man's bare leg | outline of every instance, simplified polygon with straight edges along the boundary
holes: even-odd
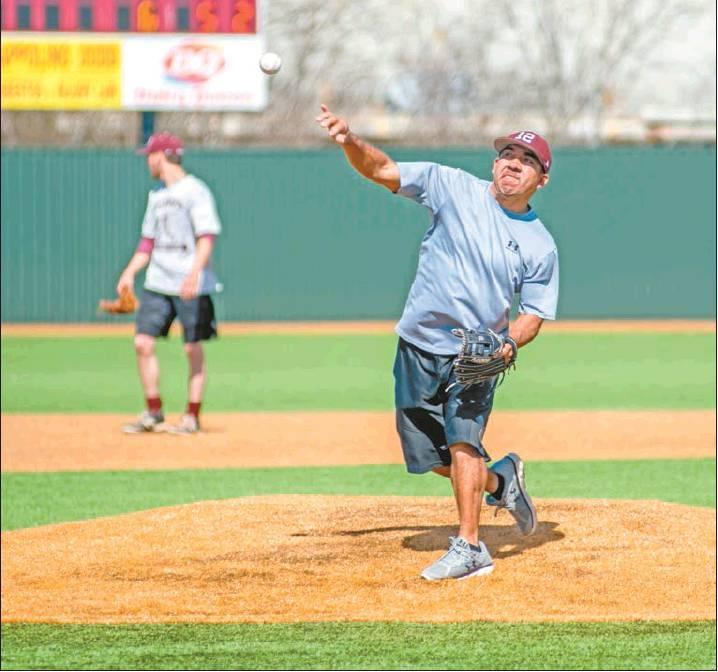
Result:
[[[483,459],[473,446],[465,443],[457,443],[449,447],[452,458],[450,469],[450,476],[459,514],[459,536],[474,546],[478,544],[478,532],[480,513],[483,495],[488,476],[488,470]]]
[[[133,434],[155,431],[162,431],[162,425],[164,418],[162,411],[162,402],[160,397],[159,386],[160,373],[158,360],[155,350],[155,338],[145,334],[137,334],[134,339],[134,343],[140,380],[145,398],[146,410],[142,412],[136,421],[123,425],[123,432]]]
[[[199,341],[195,343],[185,343],[184,348],[188,358],[189,370],[188,393],[188,402],[193,403],[201,403],[206,379],[206,365],[202,345]]]
[[[487,493],[495,493],[499,486],[499,483],[497,475],[489,469],[487,469],[487,479],[485,489]],[[442,466],[440,467],[435,467],[432,471],[437,474],[447,478],[451,478],[451,466]]]
[[[134,343],[137,360],[139,375],[144,394],[147,399],[159,398],[159,391],[160,373],[159,364],[155,349],[155,338],[145,334],[137,334],[134,339]]]

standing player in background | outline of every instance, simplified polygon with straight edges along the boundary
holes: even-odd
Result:
[[[482,327],[510,337],[520,349],[536,337],[544,319],[555,319],[558,291],[558,261],[555,243],[528,202],[534,193],[548,183],[551,155],[547,142],[537,134],[526,130],[496,139],[491,183],[463,171],[432,163],[397,163],[349,130],[349,125],[322,105],[317,121],[342,148],[350,165],[361,175],[428,208],[432,219],[421,245],[417,273],[396,331],[400,337],[394,366],[396,423],[409,473],[434,472],[451,480],[459,515],[459,536],[450,538],[448,552],[421,573],[425,579],[435,580],[485,574],[493,571],[493,560],[478,534],[480,511],[485,491],[488,505],[507,508],[523,534],[533,534],[537,524],[536,511],[526,490],[523,463],[518,455],[510,453],[487,469],[490,458],[481,442],[491,410],[497,379],[466,387],[456,384],[453,364],[461,344],[451,330]],[[513,294],[520,295],[519,316],[509,325]],[[508,364],[514,353],[508,342],[501,351]]]
[[[141,239],[134,255],[121,275],[117,285],[118,295],[126,287],[133,287],[136,273],[148,266],[136,324],[135,347],[140,378],[146,401],[146,408],[135,422],[124,426],[123,431],[130,433],[164,431],[165,427],[159,383],[160,373],[154,342],[158,336],[166,337],[175,318],[179,319],[183,327],[184,348],[189,364],[188,403],[179,424],[168,429],[173,433],[191,434],[200,430],[199,415],[206,378],[206,365],[201,341],[217,336],[213,302],[209,294],[215,290],[217,281],[210,264],[211,253],[221,228],[213,197],[208,187],[199,179],[185,172],[182,166],[183,145],[180,139],[167,133],[159,133],[150,137],[145,147],[137,152],[146,156],[148,169],[152,177],[163,182],[164,186],[150,193],[142,226]]]

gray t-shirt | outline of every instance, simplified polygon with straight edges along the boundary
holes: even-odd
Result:
[[[421,243],[417,272],[396,331],[404,340],[431,353],[444,355],[457,354],[460,340],[451,334],[451,328],[490,328],[499,333],[506,333],[514,293],[520,296],[519,311],[548,319],[555,319],[558,296],[558,258],[555,242],[532,209],[524,214],[512,213],[503,209],[489,191],[490,183],[461,170],[427,162],[399,163],[401,186],[397,193],[427,207],[431,214],[431,224]]]
[[[169,186],[150,192],[147,207],[142,226],[142,237],[155,240],[145,279],[145,287],[150,290],[169,295],[179,295],[182,284],[192,267],[197,238],[207,234],[218,235],[222,229],[212,194],[206,184],[192,175],[188,175]],[[208,294],[216,290],[217,279],[209,264],[200,275],[199,294]]]

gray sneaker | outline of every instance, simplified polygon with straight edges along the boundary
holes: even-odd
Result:
[[[504,480],[504,488],[500,499],[487,495],[486,503],[491,506],[507,509],[515,520],[522,534],[529,535],[535,532],[537,524],[537,514],[531,499],[526,490],[523,461],[516,453],[510,453],[490,467],[492,471],[501,475]]]
[[[463,579],[473,576],[487,575],[493,571],[494,567],[492,559],[483,542],[479,542],[479,550],[473,550],[467,541],[460,537],[450,537],[449,550],[438,560],[424,570],[421,574],[422,578],[432,581],[446,579]]]
[[[200,428],[197,416],[190,414],[184,414],[181,418],[179,424],[169,427],[168,431],[171,433],[181,435],[188,435],[197,433]]]
[[[145,410],[140,414],[135,422],[123,425],[123,432],[131,434],[150,432],[157,432],[164,431],[164,417],[162,413],[155,413]]]

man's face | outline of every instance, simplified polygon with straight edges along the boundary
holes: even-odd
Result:
[[[544,172],[541,164],[534,153],[520,145],[512,144],[504,148],[493,162],[493,181],[496,189],[501,195],[506,196],[532,195],[536,189],[545,185],[548,181],[548,175]]]
[[[153,179],[159,179],[161,175],[161,169],[162,163],[164,159],[164,154],[160,151],[156,151],[158,152],[153,152],[147,155],[147,163],[148,169],[150,174]]]

